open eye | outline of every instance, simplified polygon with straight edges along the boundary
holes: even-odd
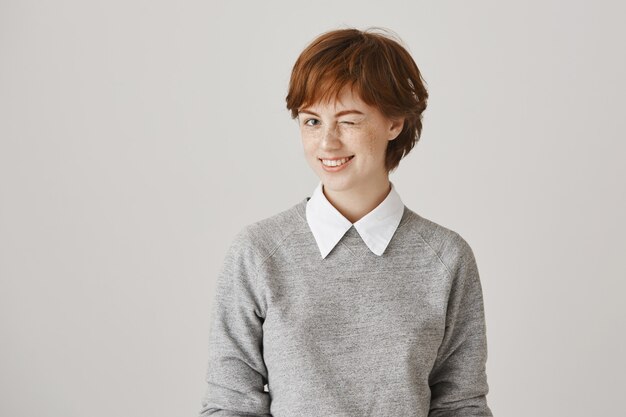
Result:
[[[312,124],[309,122],[319,122],[319,120],[312,118],[308,118],[310,119],[306,119],[303,124],[307,126],[313,126],[316,124]]]

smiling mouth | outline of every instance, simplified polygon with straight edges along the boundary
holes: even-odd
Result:
[[[354,158],[355,154],[345,158],[335,159],[331,159],[333,160],[318,158],[324,166],[331,167],[338,167],[343,165],[350,161],[350,160]]]

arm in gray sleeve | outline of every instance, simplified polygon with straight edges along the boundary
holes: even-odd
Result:
[[[435,363],[429,377],[429,383],[431,390],[431,400],[429,417],[492,417],[493,415],[487,403],[486,396],[489,390],[486,373],[487,349],[486,327],[481,283],[474,255],[469,245],[461,238],[462,247],[461,254],[454,268],[450,269],[453,281],[447,308],[445,332]]]
[[[237,234],[227,251],[217,282],[209,334],[209,357],[206,375],[207,386],[202,402],[200,417],[212,416],[217,417],[259,416],[270,417],[270,395],[263,390],[268,376],[262,353],[264,312],[261,307],[262,301],[257,285],[256,267],[259,259],[244,229]]]

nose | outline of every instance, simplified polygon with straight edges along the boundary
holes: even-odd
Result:
[[[340,137],[335,126],[333,125],[327,125],[323,130],[321,139],[320,144],[321,149],[329,150],[338,149],[341,145]]]

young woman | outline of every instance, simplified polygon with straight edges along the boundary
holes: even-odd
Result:
[[[302,52],[293,69],[286,102],[293,118],[298,120],[306,160],[321,180],[311,194],[287,210],[244,227],[232,241],[219,276],[212,313],[206,393],[202,402],[201,416],[272,416],[276,417],[337,416],[493,416],[486,402],[488,387],[486,375],[487,343],[481,283],[472,249],[459,234],[421,216],[404,205],[388,175],[419,140],[428,95],[416,63],[396,39],[375,30],[340,29],[322,34]]]

